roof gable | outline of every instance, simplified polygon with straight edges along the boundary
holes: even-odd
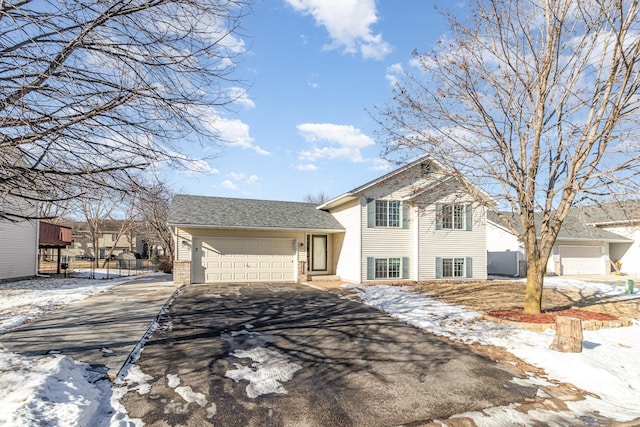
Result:
[[[230,198],[184,195],[176,195],[173,199],[168,219],[169,226],[183,226],[246,229],[318,230],[343,230],[342,225],[327,211],[316,209],[317,205],[309,203],[263,200]]]
[[[411,200],[426,193],[443,184],[461,178],[457,177],[441,164],[430,156],[425,156],[353,189],[319,206],[318,209],[331,209],[350,201],[356,199],[369,190],[385,186],[398,190],[403,190],[398,187],[404,187],[403,191],[395,192],[394,196],[402,200]],[[490,198],[483,190],[463,178],[465,186],[473,188],[473,193],[481,197]]]

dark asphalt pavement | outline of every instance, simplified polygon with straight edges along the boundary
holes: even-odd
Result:
[[[467,411],[519,402],[535,395],[536,388],[518,386],[510,381],[518,375],[514,371],[397,321],[375,309],[304,285],[274,284],[248,285],[189,285],[179,294],[160,321],[160,326],[146,345],[137,364],[150,377],[151,391],[145,395],[131,390],[122,400],[131,418],[141,418],[147,426],[183,425],[194,426],[380,426],[415,425]],[[263,371],[255,371],[266,363],[246,355],[257,348],[266,349],[272,360],[292,368],[292,378],[279,374],[267,379],[280,382],[279,393],[261,394],[244,379],[236,381],[229,378],[231,371],[241,369],[260,375]]]

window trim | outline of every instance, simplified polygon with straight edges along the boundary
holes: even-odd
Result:
[[[452,279],[473,278],[473,258],[468,256],[466,257],[457,255],[457,256],[435,257],[435,279]],[[459,275],[455,274],[458,269]]]
[[[366,258],[366,274],[365,276],[366,280],[406,280],[410,278],[410,273],[409,269],[410,265],[410,258],[406,256],[370,256]],[[384,261],[385,265],[385,275],[378,275],[378,261]],[[394,266],[397,271],[393,277],[389,277],[390,268]]]
[[[401,202],[396,200],[375,200],[375,219],[374,226],[377,228],[401,228],[402,223]]]
[[[375,199],[366,198],[366,214],[367,220],[366,224],[367,228],[394,229],[410,229],[410,218],[409,206],[406,201],[397,200]],[[381,211],[384,211],[384,221],[381,220],[382,215],[379,215]]]
[[[375,257],[374,260],[374,279],[400,279],[402,276],[402,257]],[[385,264],[384,272],[381,272],[378,268],[378,262],[382,262],[383,260]],[[397,266],[397,270],[393,272],[397,275],[391,276],[390,274],[392,265]],[[385,275],[378,275],[379,272]]]
[[[471,204],[457,203],[436,203],[435,210],[436,208],[436,230],[445,230],[449,232],[454,231],[471,231],[473,227],[473,209]]]

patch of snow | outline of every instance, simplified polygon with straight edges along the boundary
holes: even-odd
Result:
[[[208,419],[213,418],[217,413],[217,406],[215,403],[211,403],[211,405],[207,408],[206,412],[207,416]]]
[[[176,393],[182,397],[187,403],[197,403],[200,407],[204,407],[208,403],[204,394],[198,392],[194,392],[190,386],[186,386],[178,387],[181,382],[178,375],[172,374],[167,374],[168,382],[168,386],[174,389]]]
[[[167,374],[168,384],[168,385],[170,388],[174,388],[178,386],[180,384],[180,380],[178,376],[179,375],[171,374]]]
[[[221,338],[229,343],[231,350],[230,355],[240,359],[251,359],[254,363],[247,365],[239,363],[233,363],[236,368],[225,372],[224,376],[237,382],[243,380],[249,381],[246,391],[249,398],[255,398],[261,395],[274,393],[281,394],[288,393],[281,383],[290,381],[298,370],[303,367],[290,361],[288,357],[276,351],[263,347],[267,343],[275,341],[273,336],[243,330],[226,334],[222,334]]]
[[[109,426],[112,418],[131,424],[136,424],[127,417],[126,413],[111,405],[111,383],[100,373],[93,371],[89,365],[77,362],[67,356],[57,355],[38,357],[27,357],[6,351],[0,351],[0,425],[24,426],[28,425],[89,426]]]
[[[201,407],[207,406],[207,400],[205,395],[198,392],[194,392],[190,386],[183,386],[175,388],[176,393],[182,397],[188,404],[194,402]]]

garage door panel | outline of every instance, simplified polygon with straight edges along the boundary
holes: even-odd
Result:
[[[602,248],[599,246],[560,246],[559,249],[560,260],[562,265],[562,275],[583,274],[602,274]]]
[[[204,278],[205,282],[240,282],[263,281],[294,281],[296,245],[294,239],[211,238],[202,240],[201,245],[202,262],[193,267],[201,269],[200,273],[194,273],[194,277]]]

